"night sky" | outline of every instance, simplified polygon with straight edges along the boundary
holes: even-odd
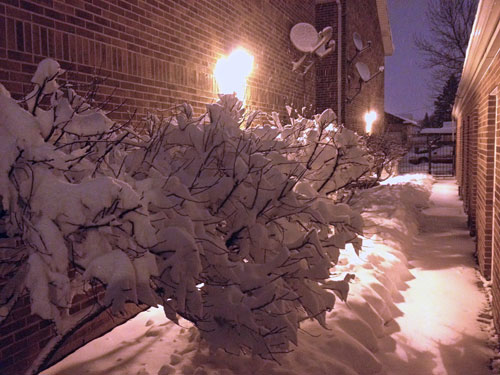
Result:
[[[425,33],[428,27],[425,15],[427,0],[388,0],[389,19],[395,48],[394,55],[386,57],[385,84],[385,110],[394,114],[405,115],[410,114],[417,120],[423,118],[427,111],[430,115],[433,111],[433,102],[431,88],[431,75],[429,71],[421,67],[422,57],[414,45],[413,36],[416,34]]]

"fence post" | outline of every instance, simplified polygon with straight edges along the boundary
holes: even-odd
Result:
[[[432,153],[430,139],[429,135],[427,135],[427,141],[428,159],[428,173],[431,174],[432,174],[432,159],[431,161]]]

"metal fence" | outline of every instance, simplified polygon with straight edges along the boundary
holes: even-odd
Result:
[[[456,144],[455,139],[451,135],[445,134],[439,135],[433,134],[431,135],[414,137],[409,144],[409,151],[399,163],[399,173],[412,173],[419,172],[432,174],[434,176],[455,176],[455,160]]]

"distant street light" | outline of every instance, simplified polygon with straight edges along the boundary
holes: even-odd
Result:
[[[367,112],[364,117],[366,123],[365,130],[365,131],[367,134],[371,134],[373,129],[372,128],[373,124],[376,120],[377,118],[377,114],[375,111],[371,110],[372,111]]]
[[[232,52],[229,56],[220,58],[217,62],[214,70],[214,74],[219,90],[217,91],[221,94],[231,94],[235,93],[240,100],[244,101],[246,85],[248,76],[251,74],[253,66],[254,57],[241,47]]]

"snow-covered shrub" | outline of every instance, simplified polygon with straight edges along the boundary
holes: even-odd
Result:
[[[335,125],[336,115],[330,108],[310,119],[297,114],[291,107],[287,107],[291,123],[283,126],[278,118],[277,114],[273,114],[270,124],[256,127],[251,130],[263,139],[264,145],[273,152],[279,152],[282,157],[292,162],[291,168],[296,168],[297,163],[300,167],[299,173],[301,178],[300,184],[311,194],[312,190],[322,195],[331,195],[349,187],[368,174],[372,165],[372,159],[362,138],[352,131],[344,127]]]
[[[373,163],[369,177],[364,182],[365,187],[371,187],[388,178],[394,176],[397,172],[398,163],[401,159],[408,151],[408,147],[392,137],[387,133],[380,134],[373,134],[366,136],[366,144],[368,152],[372,157]]]
[[[89,311],[68,315],[73,296],[98,282],[106,289],[101,307],[119,313],[127,302],[164,306],[166,315],[175,322],[177,314],[194,322],[210,345],[237,354],[247,351],[271,359],[274,353],[288,352],[290,342],[297,344],[297,330],[302,320],[312,318],[324,325],[326,312],[333,308],[336,294],[345,300],[349,279],[330,280],[330,271],[347,242],[360,246],[361,217],[345,204],[336,204],[329,196],[365,175],[371,163],[357,134],[335,125],[333,112],[328,110],[312,119],[298,118],[284,128],[277,120],[268,125],[252,127],[253,114],[246,119],[241,104],[234,96],[222,96],[217,103],[209,105],[206,116],[195,118],[189,105],[180,106],[176,115],[164,118],[149,116],[146,130],[138,134],[129,124],[115,124],[100,109],[92,107],[70,87],[59,87],[56,79],[62,73],[57,62],[47,59],[41,62],[33,80],[35,87],[25,100],[25,110],[2,88],[0,92],[0,151],[0,188],[8,235],[21,237],[26,245],[10,280],[0,292],[0,319],[5,317],[19,294],[26,288],[30,293],[32,312],[55,322],[58,333],[43,355],[77,325]],[[39,104],[44,95],[50,97],[50,105],[42,110]]]
[[[357,235],[361,230],[361,217],[344,204],[336,204],[320,191],[327,185],[330,189],[342,186],[362,172],[360,165],[367,165],[361,150],[355,147],[355,135],[347,130],[334,128],[332,113],[327,111],[315,121],[308,120],[298,126],[296,134],[272,127],[253,128],[244,124],[247,130],[241,130],[242,116],[241,103],[233,96],[223,96],[219,102],[208,106],[208,119],[193,119],[190,108],[185,106],[175,119],[151,119],[152,136],[148,147],[129,153],[125,160],[123,171],[137,180],[134,184],[147,203],[157,231],[158,245],[150,250],[158,256],[162,276],[154,280],[167,308],[196,323],[210,344],[238,354],[244,348],[249,348],[254,354],[267,355],[288,350],[289,341],[296,343],[296,332],[301,320],[308,317],[324,323],[325,312],[333,308],[334,296],[328,289],[338,289],[344,299],[345,281],[328,282],[331,267],[336,263],[339,250],[348,242],[359,244]],[[323,135],[311,135],[319,128],[327,129]],[[345,167],[348,161],[352,163],[354,176]],[[333,143],[328,144],[328,135]]]

